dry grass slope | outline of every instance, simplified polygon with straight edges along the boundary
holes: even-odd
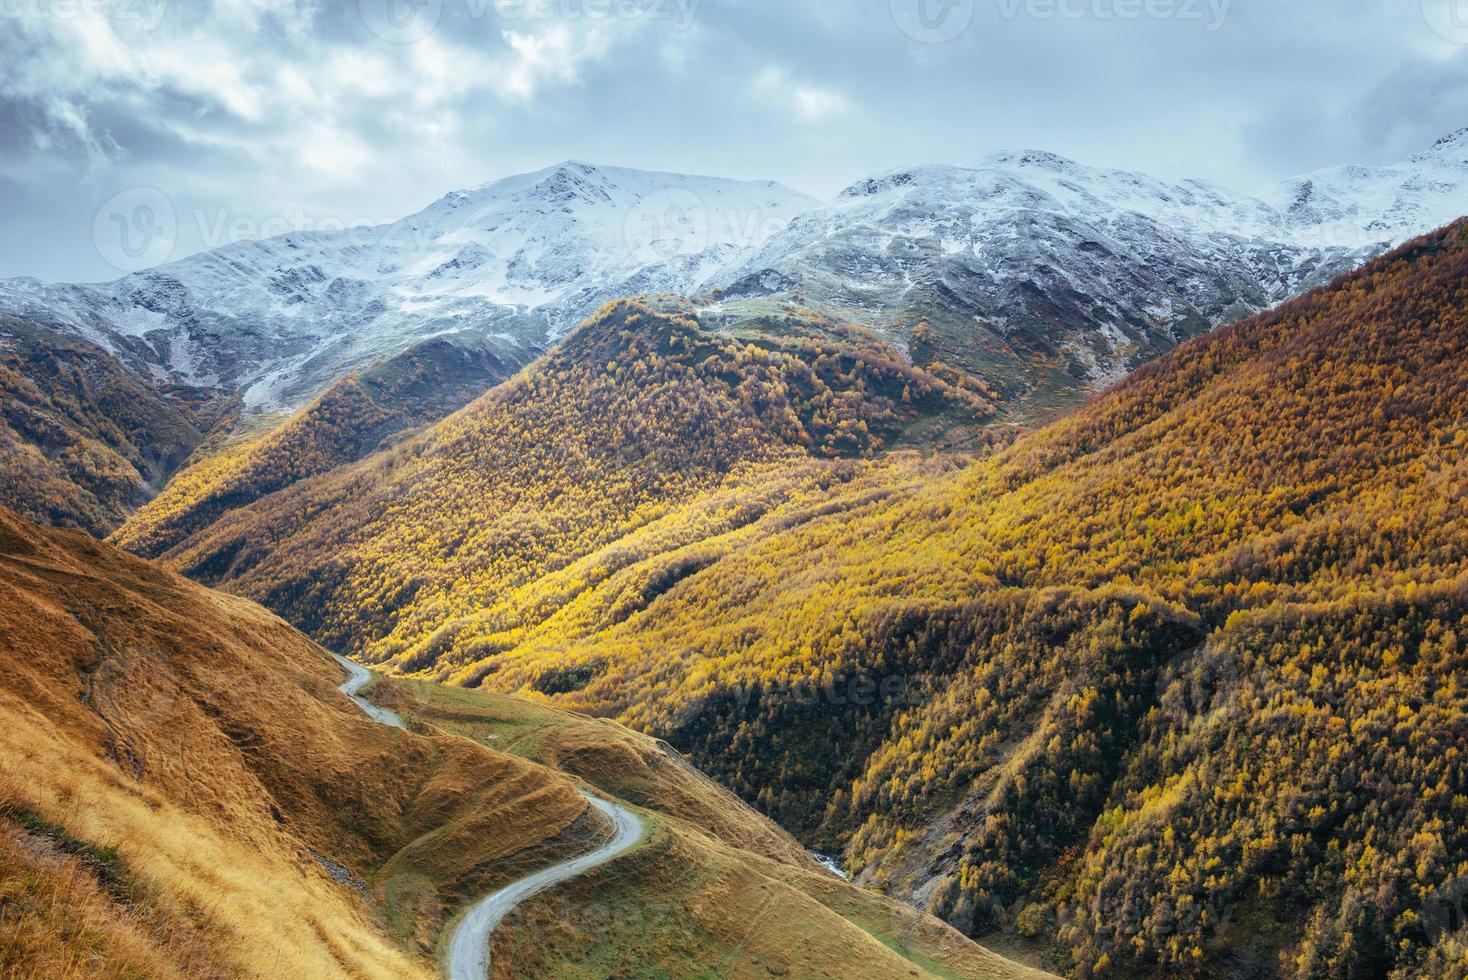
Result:
[[[545,769],[453,738],[423,738],[374,726],[333,689],[340,671],[318,647],[255,605],[202,589],[76,533],[40,531],[0,509],[0,768],[5,795],[0,814],[7,920],[2,972],[11,975],[183,975],[427,977],[442,921],[467,898],[557,855],[584,847],[599,828],[586,825],[586,805],[570,784]],[[314,855],[328,858],[360,881],[362,888],[336,881]]]
[[[556,769],[639,808],[651,829],[649,839],[628,857],[523,905],[508,918],[495,940],[496,977],[700,977],[965,978],[969,980],[1039,980],[1047,974],[1005,960],[981,948],[930,916],[842,881],[825,871],[787,834],[686,763],[666,745],[618,725],[505,696],[411,681],[383,680],[372,695],[428,730],[445,730]]]
[[[0,945],[0,976],[93,977],[291,976],[430,977],[449,917],[471,899],[547,864],[586,851],[604,829],[575,788],[579,781],[647,809],[655,830],[634,855],[517,915],[496,935],[496,975],[574,976],[576,957],[615,955],[623,975],[750,975],[748,963],[785,963],[798,976],[960,976],[986,980],[1038,976],[990,955],[938,923],[829,878],[788,836],[658,744],[616,725],[507,699],[421,685],[375,691],[421,722],[417,734],[375,725],[335,690],[340,671],[320,648],[256,605],[198,587],[79,533],[40,530],[0,509]],[[561,927],[542,917],[567,902],[603,917],[591,950],[562,942]],[[664,943],[688,923],[682,904],[700,909],[699,943],[672,951]],[[762,915],[777,909],[779,929],[764,927]]]

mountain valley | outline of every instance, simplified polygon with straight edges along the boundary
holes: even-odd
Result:
[[[1035,149],[883,172],[821,201],[771,181],[738,181],[570,162],[446,195],[400,222],[237,242],[99,285],[0,280],[0,975],[454,977],[466,910],[606,848],[625,813],[641,830],[627,849],[504,906],[485,948],[491,977],[1218,977],[1234,980],[1468,978],[1468,259],[1468,129],[1392,166],[1325,169],[1246,195],[1212,183],[1101,169]],[[334,654],[373,668],[355,703]]]
[[[517,380],[401,446],[257,500],[159,555],[186,573],[264,601],[331,646],[394,669],[610,716],[664,738],[813,846],[841,853],[862,882],[918,903],[973,936],[1030,937],[1062,973],[1172,975],[1221,969],[1248,947],[1252,966],[1290,977],[1394,969],[1403,977],[1460,939],[1409,915],[1464,873],[1461,654],[1465,610],[1464,445],[1468,230],[1461,223],[1406,246],[1300,300],[1179,347],[1069,418],[976,460],[902,451],[902,433],[924,414],[987,412],[982,396],[871,351],[854,363],[811,345],[741,347],[685,318],[630,304],[610,306]],[[133,547],[149,538],[148,509],[119,536]]]
[[[41,530],[0,509],[0,673],[0,759],[0,862],[6,927],[0,949],[7,972],[27,976],[432,976],[443,927],[469,897],[590,848],[603,831],[580,786],[626,800],[652,828],[619,873],[619,886],[648,917],[641,930],[624,929],[595,887],[532,899],[515,913],[545,927],[496,938],[495,977],[513,975],[548,958],[637,961],[724,959],[733,975],[798,957],[812,975],[875,978],[896,975],[1012,980],[1044,976],[991,955],[939,922],[834,878],[778,829],[660,745],[618,726],[547,709],[405,685],[379,692],[413,724],[410,732],[374,724],[336,690],[342,670],[321,649],[258,606],[195,586],[77,533]],[[766,915],[784,926],[759,938],[730,931]],[[707,912],[698,920],[657,914],[669,899]],[[532,933],[555,938],[555,945],[521,948]]]

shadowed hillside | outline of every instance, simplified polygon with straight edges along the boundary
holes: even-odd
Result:
[[[157,384],[129,373],[113,356],[83,340],[64,337],[37,324],[0,316],[0,490],[0,499],[31,519],[61,526],[80,528],[99,536],[109,533],[168,480],[198,446],[220,410],[202,391]]]
[[[167,550],[229,512],[304,480],[356,461],[403,436],[452,413],[513,373],[520,363],[507,354],[447,337],[421,344],[358,375],[348,375],[286,422],[261,434],[242,434],[203,453],[130,519],[116,540],[138,554],[153,555]]]

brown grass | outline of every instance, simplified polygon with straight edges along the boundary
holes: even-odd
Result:
[[[565,850],[581,848],[600,829],[583,819],[588,808],[569,782],[540,767],[454,738],[426,738],[374,725],[334,690],[340,671],[318,647],[255,605],[199,588],[78,534],[34,530],[0,510],[0,759],[15,813],[28,813],[73,840],[114,853],[133,881],[145,883],[157,930],[138,918],[137,906],[98,894],[74,856],[27,855],[27,836],[6,823],[4,884],[19,898],[0,907],[8,925],[0,975],[186,975],[411,977],[431,975],[433,947],[444,920],[467,898]],[[366,892],[334,881],[312,854],[328,857],[364,883]],[[417,894],[410,908],[399,908],[391,895]],[[198,944],[208,948],[205,968],[196,968]],[[174,927],[198,919],[202,933]]]
[[[642,846],[614,863],[529,901],[510,915],[494,939],[495,977],[838,977],[842,978],[951,977],[972,980],[1037,980],[1045,975],[992,954],[929,915],[833,877],[813,861],[792,837],[687,764],[665,744],[614,723],[503,695],[386,677],[376,684],[372,697],[424,726],[460,735],[571,774],[602,791],[640,808],[651,832]]]
[[[11,777],[0,777],[0,965],[0,976],[59,978],[109,976],[205,977],[226,975],[230,969],[220,953],[224,938],[208,914],[175,899],[150,879],[138,875],[122,863],[115,851],[82,842],[66,829],[37,818],[36,809]]]

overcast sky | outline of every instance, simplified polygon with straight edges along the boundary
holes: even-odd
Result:
[[[178,242],[166,259],[242,236],[399,218],[452,190],[568,159],[744,178],[771,178],[824,198],[865,174],[919,162],[967,162],[999,149],[1045,148],[1092,164],[1214,179],[1245,191],[1323,165],[1393,162],[1468,124],[1468,0],[0,0],[0,274],[86,282],[120,274],[94,244],[94,229],[145,202],[163,200],[178,218]]]

